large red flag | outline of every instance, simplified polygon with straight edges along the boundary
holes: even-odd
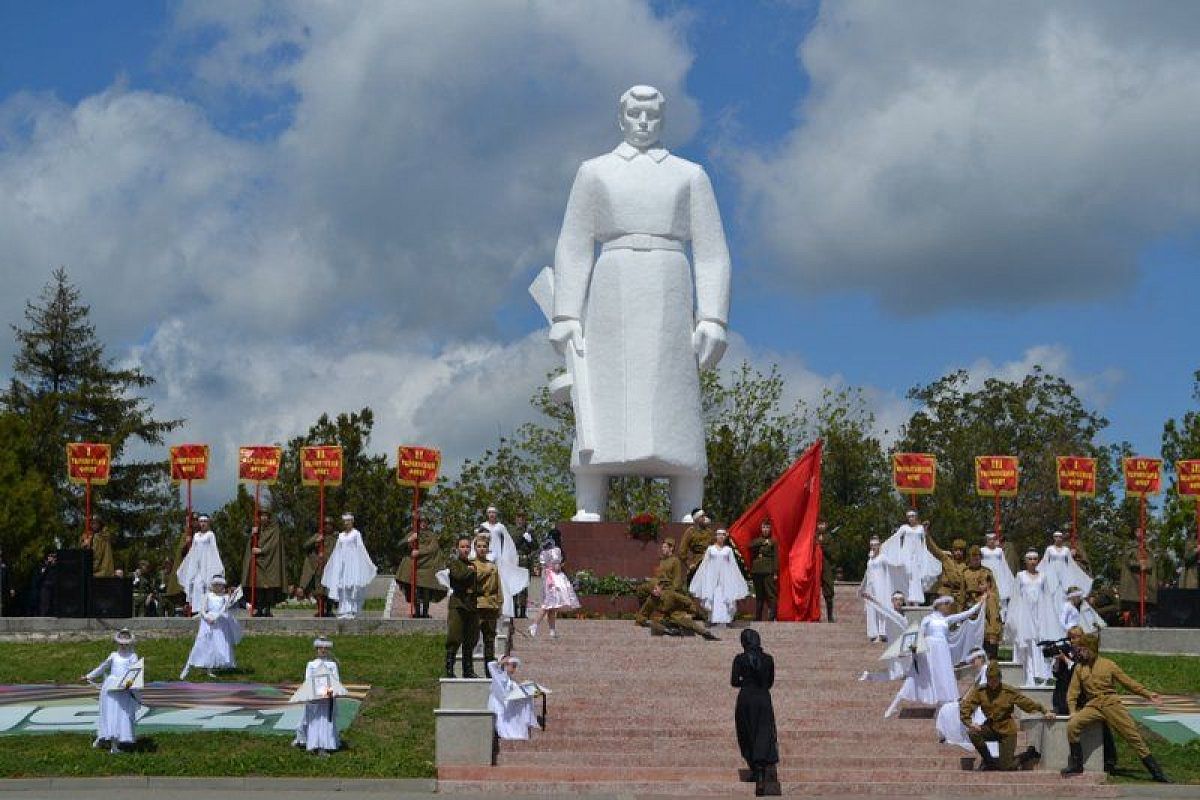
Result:
[[[730,535],[749,565],[751,556],[748,543],[759,535],[762,519],[770,515],[779,550],[779,592],[777,612],[777,620],[817,622],[820,618],[822,552],[816,543],[816,530],[820,509],[822,441],[818,440],[730,527]]]

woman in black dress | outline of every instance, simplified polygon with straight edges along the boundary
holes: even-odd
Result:
[[[762,650],[760,636],[755,630],[747,628],[742,631],[740,639],[744,652],[734,657],[732,668],[731,686],[739,688],[735,709],[735,723],[740,751],[750,770],[756,785],[756,796],[781,794],[776,769],[778,761],[777,733],[770,691],[774,681],[774,659]]]

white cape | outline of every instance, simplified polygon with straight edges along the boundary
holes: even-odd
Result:
[[[1047,576],[1057,609],[1065,601],[1067,590],[1073,586],[1079,588],[1085,596],[1090,593],[1093,581],[1078,565],[1071,554],[1069,548],[1048,546],[1039,565],[1039,571]]]
[[[904,591],[909,603],[924,604],[924,593],[933,587],[942,571],[942,563],[928,551],[925,540],[926,533],[923,526],[910,526],[906,524],[899,527],[881,546],[880,552],[888,565],[896,570],[891,579],[894,586],[900,591]]]
[[[1011,598],[1014,585],[1014,576],[1006,559],[1002,548],[990,548],[980,547],[982,565],[988,568],[992,573],[1002,608]]]
[[[361,534],[356,528],[348,532],[340,532],[336,543],[323,572],[321,582],[327,588],[329,598],[337,602],[344,592],[351,592],[355,589],[368,586],[377,576],[377,569],[366,550]]]
[[[720,624],[732,622],[736,615],[737,601],[749,595],[746,581],[739,570],[730,545],[721,548],[710,544],[689,585],[689,592],[699,599],[704,608],[710,612],[710,622]]]
[[[200,531],[194,532],[191,544],[187,553],[176,570],[176,575],[185,593],[187,602],[195,612],[204,598],[212,578],[217,575],[223,575],[224,571],[216,541],[215,532],[210,530],[206,532]]]

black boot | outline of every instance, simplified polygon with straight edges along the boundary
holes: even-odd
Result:
[[[764,617],[764,612],[766,608],[766,603],[765,599],[760,598],[756,600],[756,604],[755,621],[763,621]]]
[[[455,654],[454,652],[448,652],[446,656],[445,667],[445,677],[450,678],[455,678],[456,676],[454,672]]]
[[[473,670],[473,654],[464,647],[463,649],[462,664],[462,676],[465,680],[467,678],[474,679],[478,677]]]
[[[1060,774],[1065,777],[1084,773],[1082,747],[1081,743],[1076,742],[1069,744],[1069,757],[1067,767],[1061,770]]]
[[[1174,783],[1163,771],[1153,755],[1149,755],[1142,758],[1142,762],[1154,781],[1161,783]]]
[[[761,767],[755,767],[753,771],[754,772],[755,788],[755,796],[764,796],[766,787],[765,784],[765,770]]]
[[[827,616],[827,621],[831,623],[835,622],[833,610],[833,600],[826,600]]]
[[[1117,754],[1115,742],[1111,730],[1107,724],[1102,724],[1103,749],[1104,769],[1105,773],[1110,774],[1117,772]]]
[[[766,767],[764,777],[764,796],[780,796],[782,792],[776,765],[770,765]]]

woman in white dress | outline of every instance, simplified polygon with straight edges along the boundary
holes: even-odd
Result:
[[[210,676],[215,677],[213,670],[235,668],[236,664],[234,649],[242,637],[240,626],[230,611],[238,596],[226,594],[226,583],[223,575],[212,576],[209,590],[203,597],[197,610],[199,614],[199,627],[196,638],[180,677],[183,681],[192,667],[206,668]]]
[[[558,638],[555,626],[557,613],[562,610],[570,610],[579,608],[580,604],[571,581],[562,570],[563,558],[561,547],[561,533],[556,529],[552,529],[547,536],[538,557],[543,580],[542,600],[538,614],[528,630],[529,636],[534,637],[541,622],[547,619],[551,638]]]
[[[1026,686],[1044,685],[1051,677],[1050,666],[1037,642],[1060,639],[1065,634],[1058,614],[1060,607],[1055,605],[1050,581],[1046,574],[1038,570],[1039,557],[1036,551],[1030,550],[1025,555],[1025,569],[1016,575],[1013,595],[1010,601],[1006,622],[1006,631],[1013,647],[1013,659],[1024,667]]]
[[[138,665],[139,659],[133,648],[134,638],[129,629],[122,629],[113,636],[118,649],[110,654],[100,665],[82,677],[83,682],[92,683],[103,676],[103,682],[100,687],[97,735],[93,743],[93,748],[98,748],[108,741],[111,754],[120,754],[122,745],[133,745],[136,740],[136,722],[137,712],[141,704],[140,692],[134,687],[134,680],[129,674],[131,668]]]
[[[202,513],[197,519],[199,530],[192,533],[191,543],[186,555],[177,568],[176,575],[186,595],[186,601],[193,615],[199,613],[198,608],[209,588],[209,581],[212,576],[224,573],[214,531],[210,530],[210,517]]]
[[[690,593],[699,599],[701,604],[709,613],[711,625],[725,627],[735,619],[738,600],[749,596],[747,582],[740,570],[732,549],[728,544],[728,533],[723,529],[718,529],[714,534],[714,542],[706,550],[689,586]]]
[[[897,589],[905,591],[908,603],[922,605],[925,600],[925,592],[931,588],[942,570],[942,564],[929,551],[926,544],[926,531],[924,526],[918,522],[916,510],[909,510],[906,514],[906,523],[900,526],[881,546],[881,552],[888,564],[898,571],[892,582]]]
[[[337,617],[341,619],[354,619],[361,610],[366,587],[376,578],[377,569],[366,550],[361,534],[354,526],[354,515],[348,512],[341,515],[343,530],[339,532],[337,541],[324,569],[321,581],[327,589],[329,598],[338,602]]]
[[[534,697],[526,696],[510,699],[520,685],[514,676],[521,663],[520,659],[514,655],[503,656],[499,661],[490,661],[487,666],[492,682],[488,703],[488,708],[495,714],[495,732],[500,739],[513,740],[526,740],[530,738],[529,730],[540,729],[534,706]]]
[[[988,532],[985,538],[985,545],[980,548],[981,558],[981,563],[991,571],[996,586],[1002,612],[1004,611],[1011,597],[1014,580],[1014,576],[1008,564],[1004,551],[1000,545],[996,533]]]
[[[885,633],[884,639],[898,640],[910,626],[902,610],[906,601],[904,592],[896,591],[891,595],[890,607],[885,606],[867,592],[863,596],[865,606],[876,613],[881,620],[882,629]],[[883,681],[900,680],[906,677],[907,656],[901,653],[896,657],[887,660],[888,666],[887,670],[864,670],[859,679],[861,681]]]
[[[863,580],[860,586],[860,594],[864,599],[867,634],[871,642],[888,642],[887,624],[881,611],[866,601],[866,597],[875,598],[879,602],[883,602],[893,594],[889,565],[880,552],[881,543],[878,537],[872,537],[869,543],[870,548],[866,564]]]
[[[967,728],[961,723],[960,712],[960,699],[953,702],[947,703],[940,707],[935,718],[935,727],[941,742],[959,746],[974,754],[975,749],[969,738]],[[970,666],[978,670],[976,681],[972,685],[985,685],[988,657],[983,649],[975,649],[968,654],[967,659]],[[973,723],[979,725],[987,721],[981,709],[977,708],[972,716]]]
[[[1077,564],[1069,548],[1064,544],[1065,536],[1061,531],[1055,531],[1052,535],[1052,544],[1048,545],[1039,567],[1046,576],[1050,584],[1056,610],[1061,608],[1068,590],[1072,586],[1079,587],[1085,596],[1090,592],[1093,580]]]
[[[986,600],[986,593],[984,599],[965,611],[950,615],[944,614],[955,602],[952,596],[940,596],[934,602],[932,612],[922,619],[919,630],[925,646],[925,653],[916,655],[913,666],[884,716],[891,716],[903,701],[935,706],[958,699],[959,695],[954,668],[950,627],[964,622],[981,611]]]
[[[317,656],[307,664],[304,679],[314,690],[314,695],[321,694],[306,702],[303,717],[298,727],[292,745],[324,757],[341,747],[336,721],[336,697],[347,693],[341,682],[338,662],[331,655],[333,644],[328,638],[320,637],[313,641]]]

